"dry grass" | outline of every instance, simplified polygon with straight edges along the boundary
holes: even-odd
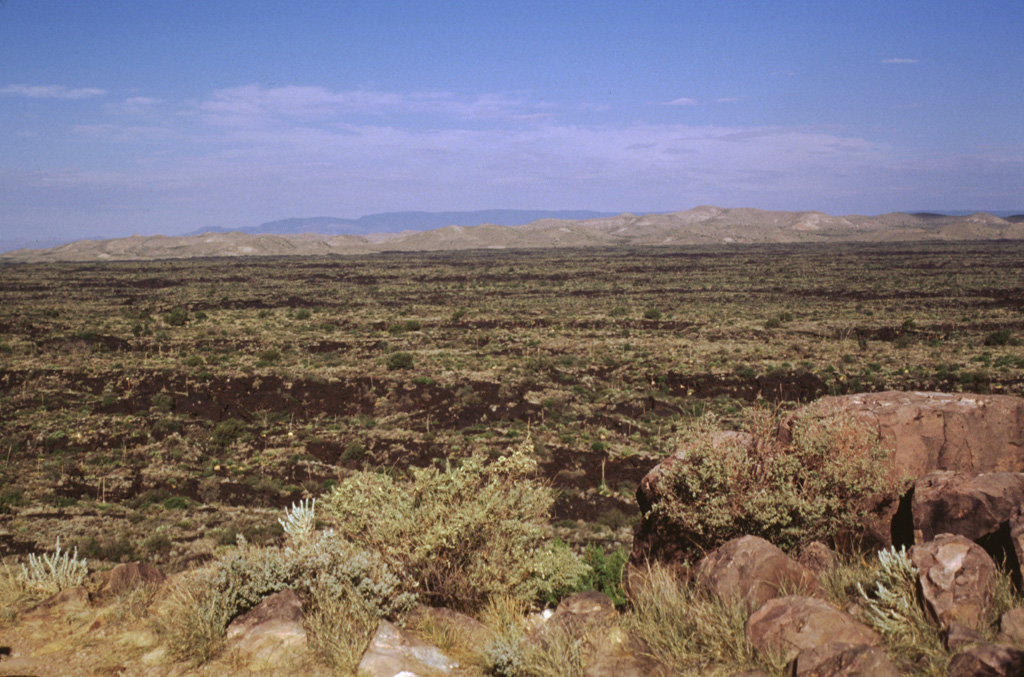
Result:
[[[355,674],[356,669],[378,626],[380,620],[372,607],[352,589],[337,595],[337,588],[332,588],[333,594],[316,595],[313,609],[306,615],[307,640],[312,651],[332,668],[344,674]]]
[[[695,584],[678,580],[674,575],[656,566],[647,573],[634,600],[634,606],[625,617],[625,625],[651,647],[652,656],[679,674],[724,675],[758,668],[770,674],[780,674],[783,667],[781,657],[760,655],[747,640],[744,629],[747,613],[741,601],[727,604]]]

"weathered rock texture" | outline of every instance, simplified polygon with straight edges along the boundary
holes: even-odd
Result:
[[[948,471],[940,471],[923,476],[915,482],[912,505],[915,542],[927,542],[940,533],[959,534],[974,541],[1008,528],[1012,520],[1019,519],[1024,503],[1024,473],[1010,472],[986,473],[960,473]]]
[[[945,628],[955,622],[975,630],[980,630],[990,609],[997,570],[992,560],[980,546],[961,536],[944,534],[929,542],[914,546],[910,552],[910,559],[919,571],[919,580],[926,613],[934,621]]]
[[[268,597],[255,607],[237,618],[228,626],[225,637],[227,647],[247,654],[253,659],[272,664],[287,663],[288,659],[305,651],[307,643],[303,620],[303,612],[301,600],[293,590],[283,590]]]
[[[877,429],[881,441],[892,451],[897,471],[914,479],[934,470],[950,470],[972,472],[1024,471],[1024,398],[1008,395],[987,395],[890,391],[821,398],[821,404],[845,412]],[[790,420],[790,425],[801,416],[798,410]]]
[[[948,672],[949,677],[1019,677],[1024,674],[1024,652],[1007,646],[997,645],[983,645],[958,654],[950,661]]]
[[[745,536],[729,541],[705,557],[698,565],[695,572],[698,582],[707,587],[720,599],[728,603],[735,599],[742,600],[749,614],[758,609],[769,599],[779,596],[780,589],[789,593],[816,594],[821,592],[815,576],[802,565],[765,539],[754,536]]]
[[[881,643],[880,637],[871,629],[848,614],[837,609],[824,600],[811,597],[788,596],[769,600],[747,620],[745,630],[749,641],[760,651],[780,651],[788,661],[796,658],[801,652],[834,642],[849,644],[877,646]]]
[[[422,677],[453,674],[459,667],[457,662],[451,659],[436,647],[421,641],[392,623],[384,620],[380,624],[357,668],[357,674],[375,677],[390,677],[413,674]]]
[[[786,674],[795,677],[899,677],[899,672],[882,649],[870,645],[833,642],[803,651],[787,666]]]

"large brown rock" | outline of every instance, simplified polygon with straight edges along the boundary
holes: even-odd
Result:
[[[1008,395],[987,395],[890,391],[821,398],[820,404],[851,415],[876,429],[882,442],[890,449],[898,472],[913,479],[935,470],[950,470],[972,472],[1024,472],[1024,398]],[[785,439],[789,428],[799,421],[801,411],[797,411],[784,425],[779,434]]]
[[[833,642],[802,651],[787,667],[786,674],[795,677],[899,677],[899,672],[882,649],[868,645],[855,645]]]
[[[871,629],[848,614],[837,609],[827,602],[817,598],[798,596],[788,596],[769,600],[748,619],[745,629],[748,640],[760,651],[779,651],[788,662],[803,652],[831,642],[848,644],[878,646],[882,639]]]
[[[254,608],[236,618],[227,628],[225,637],[228,648],[249,656],[251,660],[262,664],[284,666],[297,655],[304,654],[307,644],[306,633],[303,624],[303,613],[302,602],[293,590],[287,589],[271,595]]]
[[[955,655],[948,666],[948,676],[953,677],[1019,677],[1024,674],[1024,652],[1007,646],[999,645],[982,645]]]
[[[737,599],[742,600],[749,614],[758,609],[769,599],[779,596],[781,589],[791,594],[795,592],[812,595],[822,592],[814,574],[765,539],[754,536],[743,536],[729,541],[705,557],[698,565],[695,572],[697,581],[713,592],[718,598],[727,603]]]
[[[98,593],[100,597],[124,595],[136,588],[143,585],[156,586],[161,585],[166,579],[166,575],[153,565],[145,562],[130,562],[116,565],[113,569],[105,573]]]
[[[915,543],[925,543],[941,533],[958,534],[975,541],[1008,527],[1011,521],[1019,516],[1024,503],[1024,473],[1012,472],[984,473],[961,473],[949,471],[939,471],[924,476],[915,481],[912,505]]]
[[[991,606],[996,576],[996,565],[982,548],[963,536],[942,534],[932,541],[912,547],[909,554],[912,562],[919,571],[919,583],[927,615],[942,627],[947,627],[954,621],[974,630],[981,630]]]

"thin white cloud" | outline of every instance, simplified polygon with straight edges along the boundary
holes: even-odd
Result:
[[[674,100],[665,103],[665,105],[676,106],[691,106],[698,105],[699,102],[695,99],[687,97],[681,97]]]
[[[123,101],[112,104],[107,104],[103,109],[109,113],[119,115],[143,115],[151,113],[156,105],[161,104],[161,99],[150,97],[137,96],[127,98]]]
[[[105,95],[107,90],[95,88],[69,88],[63,85],[34,85],[14,84],[0,89],[0,94],[5,94],[40,99],[81,99]]]
[[[716,99],[716,103],[731,103],[740,101],[740,97],[724,97]]]
[[[198,109],[208,122],[229,127],[264,127],[277,123],[291,124],[297,121],[315,121],[357,115],[379,116],[406,113],[440,115],[465,120],[533,119],[551,114],[555,107],[549,104],[493,93],[461,98],[450,92],[421,92],[405,93],[365,90],[332,91],[320,86],[287,86],[267,88],[255,84],[219,90],[208,100],[198,104]]]
[[[881,63],[890,64],[915,64],[919,62],[919,59],[905,58],[889,58],[885,59],[881,59]]]

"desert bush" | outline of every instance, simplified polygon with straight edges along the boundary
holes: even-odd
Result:
[[[878,440],[876,432],[848,416],[813,404],[793,426],[791,443],[783,444],[776,435],[777,417],[758,407],[747,412],[747,426],[755,442],[749,447],[738,440],[716,441],[717,424],[706,418],[693,438],[684,463],[678,465],[663,481],[668,483],[665,498],[652,508],[650,517],[672,523],[695,553],[711,550],[729,539],[746,534],[761,536],[787,551],[812,540],[830,541],[843,529],[857,530],[878,501],[898,495],[902,481],[896,475],[889,455]]]
[[[361,638],[369,622],[364,619],[371,613],[374,619],[403,613],[415,602],[415,595],[404,591],[398,578],[378,555],[365,551],[330,532],[318,532],[312,537],[292,542],[285,548],[252,545],[239,536],[237,545],[206,566],[181,577],[172,591],[170,606],[160,628],[171,651],[180,657],[198,663],[205,662],[219,651],[228,623],[238,615],[254,607],[271,594],[290,587],[310,602],[315,627],[332,632],[348,622],[355,623],[354,630]],[[313,639],[313,645],[340,662],[338,644],[352,640],[324,635]]]
[[[985,346],[1004,346],[1011,342],[1012,338],[1012,332],[1008,329],[1001,329],[990,333],[985,336],[984,343]]]
[[[164,320],[168,325],[178,327],[183,326],[188,322],[189,314],[187,310],[181,306],[177,306],[164,316]]]
[[[221,447],[227,446],[239,438],[245,431],[245,423],[237,419],[228,419],[217,424],[212,431],[210,437],[210,441],[215,445]]]
[[[568,547],[544,543],[545,528],[554,498],[551,488],[532,477],[537,465],[530,455],[533,444],[528,440],[489,464],[481,455],[464,459],[458,467],[450,464],[443,470],[431,467],[410,469],[410,480],[399,480],[388,474],[365,471],[354,473],[323,499],[324,517],[342,535],[381,555],[397,571],[402,571],[422,595],[433,602],[469,611],[478,609],[493,595],[508,595],[531,602],[569,590],[588,569]]]
[[[622,576],[624,567],[629,557],[629,552],[621,546],[607,554],[601,546],[592,544],[585,549],[583,559],[584,563],[591,569],[580,578],[573,592],[588,590],[596,590],[609,596],[617,607],[625,606],[626,598],[622,585]]]
[[[392,370],[411,369],[414,365],[414,357],[411,353],[403,351],[397,351],[387,356],[386,363],[387,370]]]

